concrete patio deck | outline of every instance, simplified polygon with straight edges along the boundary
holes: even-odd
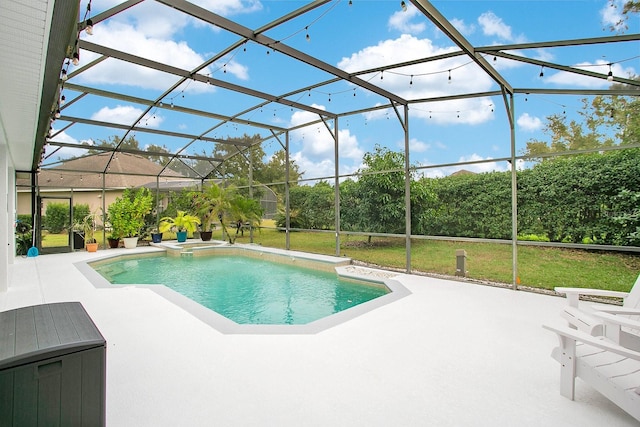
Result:
[[[559,395],[559,365],[549,356],[558,339],[540,326],[544,323],[562,323],[557,314],[565,302],[564,298],[411,275],[400,275],[399,280],[413,294],[344,323],[312,335],[224,335],[152,290],[132,286],[114,289],[95,288],[73,263],[106,255],[107,250],[20,258],[9,266],[10,283],[8,291],[0,294],[0,311],[48,302],[81,301],[107,341],[107,425],[112,426],[554,426],[635,426],[639,423],[578,379],[575,402]],[[130,250],[112,248],[111,253]],[[153,248],[138,248],[133,251],[147,251]]]

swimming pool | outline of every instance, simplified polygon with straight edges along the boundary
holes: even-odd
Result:
[[[388,294],[390,290],[381,283],[356,282],[340,278],[335,273],[276,263],[249,257],[233,255],[218,255],[194,257],[174,257],[163,254],[136,258],[127,257],[92,264],[93,268],[111,283],[116,285],[135,284],[161,284],[214,311],[239,324],[264,325],[303,325],[348,309]]]

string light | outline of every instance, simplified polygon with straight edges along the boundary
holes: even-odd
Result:
[[[544,66],[542,66],[541,69],[539,76],[540,78],[544,77]]]
[[[403,12],[406,12],[407,10],[407,6],[405,2],[406,1],[401,1],[400,5]]]
[[[451,70],[448,70],[449,75],[448,76],[448,84],[451,84],[452,79],[451,74]]]
[[[86,21],[85,28],[85,32],[89,35],[93,35],[93,23],[91,19],[87,19]]]
[[[612,70],[612,65],[613,64],[609,63],[609,71],[607,76],[607,80],[609,81],[613,81],[614,80]]]

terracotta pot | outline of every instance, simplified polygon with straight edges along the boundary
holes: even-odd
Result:
[[[98,249],[98,243],[86,243],[86,248],[87,252],[96,252]]]

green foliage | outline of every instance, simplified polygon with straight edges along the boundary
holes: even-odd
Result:
[[[145,224],[145,217],[151,210],[153,202],[153,197],[150,191],[144,187],[136,190],[131,188],[125,189],[121,197],[118,197],[108,208],[108,217],[113,230],[111,234],[115,237],[135,237],[139,235]]]
[[[347,230],[394,233],[400,234],[406,231],[405,222],[405,161],[404,154],[391,151],[387,148],[376,146],[374,152],[365,154],[364,159],[364,168],[360,171],[361,175],[357,181],[347,180],[341,186],[341,228]],[[435,211],[434,207],[436,196],[430,184],[418,182],[414,174],[410,169],[410,200],[412,232],[424,232],[428,224],[432,221]]]
[[[538,164],[532,169],[519,173],[519,216],[522,220],[520,228],[522,232],[544,233],[551,241],[580,243],[587,239],[592,242],[602,244],[629,245],[628,234],[636,229],[625,229],[621,222],[615,219],[622,213],[632,213],[636,204],[628,192],[640,188],[640,149],[628,149],[616,151],[558,158]],[[628,223],[632,228],[635,223]]]
[[[612,219],[615,223],[619,225],[621,229],[620,238],[627,240],[628,244],[635,246],[640,246],[640,192],[634,192],[624,188],[614,199],[618,210]],[[624,244],[623,240],[620,244]]]
[[[191,193],[190,197],[193,201],[196,210],[205,223],[205,228],[210,228],[212,222],[217,219],[220,223],[224,234],[228,237],[229,243],[234,244],[240,227],[236,228],[236,233],[232,235],[228,230],[228,226],[232,223],[249,223],[252,227],[259,224],[262,216],[263,210],[258,201],[244,196],[239,192],[235,186],[222,187],[215,184],[211,184],[200,193]]]
[[[189,232],[193,232],[197,230],[197,227],[200,223],[200,219],[196,216],[188,214],[184,211],[178,211],[176,217],[165,217],[161,218],[159,228],[159,232],[163,233],[169,231]]]
[[[163,216],[173,217],[177,216],[178,211],[195,212],[196,208],[194,204],[194,194],[198,192],[193,188],[189,189],[184,189],[180,191],[176,192],[169,192],[169,202],[166,208],[162,213]]]
[[[73,222],[74,224],[82,222],[86,216],[90,214],[90,209],[89,204],[75,204],[73,208]]]
[[[16,226],[15,230],[16,236],[16,255],[26,255],[29,249],[32,245],[32,237],[33,237],[31,221],[31,215],[18,215],[18,219],[16,222]]]
[[[586,98],[582,100],[583,107],[579,112],[581,120],[572,120],[568,122],[565,114],[559,114],[548,116],[544,131],[549,137],[550,141],[532,140],[528,141],[523,154],[540,159],[541,155],[576,150],[584,150],[640,143],[640,99],[636,97],[612,96],[599,96],[593,97],[590,103]]]
[[[430,180],[437,198],[428,220],[423,224],[422,233],[429,235],[507,239],[511,237],[511,188],[510,173],[491,172],[493,173],[456,175]]]
[[[324,181],[320,181],[313,186],[304,185],[290,188],[290,201],[291,213],[290,226],[293,228],[316,229],[335,229],[335,192],[333,186]],[[280,212],[276,217],[276,224],[280,227],[285,227],[285,217],[284,212]]]
[[[67,204],[61,203],[48,203],[46,209],[46,216],[45,227],[51,234],[57,234],[68,228],[70,226],[69,219],[69,208]]]

